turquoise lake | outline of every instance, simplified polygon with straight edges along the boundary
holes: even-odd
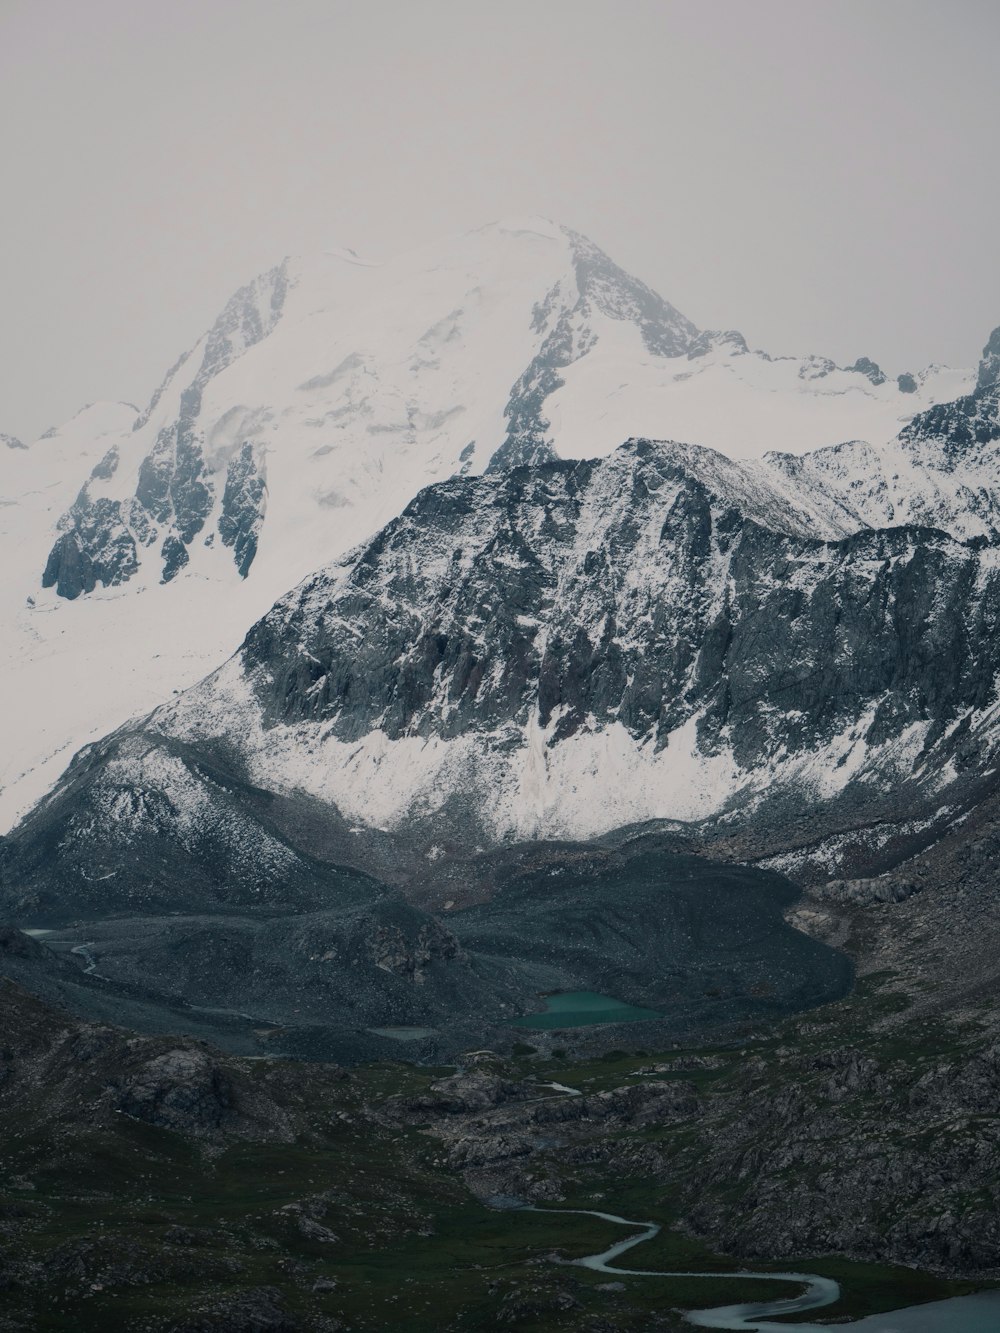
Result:
[[[608,1023],[617,1023],[657,1019],[663,1016],[657,1011],[633,1006],[613,998],[588,991],[555,993],[544,997],[547,1007],[545,1012],[523,1016],[512,1021],[512,1025],[537,1029],[551,1029],[575,1027]]]

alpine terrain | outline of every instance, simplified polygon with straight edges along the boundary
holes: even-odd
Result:
[[[0,881],[0,1327],[238,1333],[395,1329],[654,1330],[791,1327],[757,1319],[821,1308],[869,1333],[895,1329],[987,1329],[998,1316],[1000,1044],[997,859],[1000,854],[1000,328],[989,337],[977,370],[886,373],[865,355],[849,365],[751,350],[740,333],[704,331],[573,230],[530,218],[502,223],[377,264],[344,249],[284,262],[240,290],[144,408],[98,402],[30,445],[0,436],[4,734]]]

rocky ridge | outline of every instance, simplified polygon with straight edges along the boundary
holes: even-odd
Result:
[[[839,534],[839,513],[805,509],[719,454],[635,440],[601,463],[551,463],[505,476],[456,480],[421,494],[376,540],[344,564],[310,578],[252,629],[238,655],[221,671],[141,725],[142,746],[182,745],[207,756],[219,747],[254,786],[281,793],[305,792],[360,826],[380,826],[427,847],[471,827],[479,840],[592,835],[646,818],[767,824],[769,812],[852,808],[854,823],[877,822],[931,828],[947,804],[970,799],[995,747],[994,636],[999,594],[994,547],[914,526]],[[89,763],[121,765],[135,741],[113,736],[90,756]]]

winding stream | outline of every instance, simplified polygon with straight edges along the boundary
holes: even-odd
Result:
[[[598,1253],[570,1262],[593,1271],[619,1276],[681,1277],[783,1281],[793,1282],[804,1288],[797,1296],[747,1305],[736,1305],[686,1312],[688,1321],[699,1327],[729,1330],[772,1330],[777,1333],[815,1333],[816,1325],[775,1324],[767,1322],[769,1316],[792,1314],[829,1305],[839,1299],[840,1289],[836,1281],[815,1275],[793,1272],[707,1272],[628,1269],[615,1266],[613,1261],[634,1247],[653,1239],[661,1230],[660,1224],[630,1220],[617,1215],[595,1210],[542,1209],[531,1207],[531,1211],[588,1215],[617,1225],[641,1228],[638,1232]]]
[[[633,1269],[616,1266],[614,1262],[632,1248],[654,1238],[662,1230],[658,1223],[635,1221],[597,1210],[547,1209],[521,1205],[530,1211],[587,1215],[618,1225],[639,1228],[638,1232],[596,1254],[568,1262],[598,1272],[623,1277],[681,1277],[783,1281],[796,1283],[802,1289],[795,1297],[687,1311],[684,1317],[693,1325],[704,1328],[759,1333],[824,1333],[827,1326],[810,1323],[773,1323],[772,1318],[823,1308],[837,1301],[841,1292],[837,1281],[812,1274],[793,1272],[702,1272]],[[1000,1291],[988,1291],[865,1318],[846,1325],[856,1333],[995,1333],[1000,1327]]]
[[[96,973],[97,966],[97,962],[95,957],[91,950],[93,946],[92,943],[77,945],[71,948],[70,952],[75,955],[80,956],[84,961],[84,973],[88,975]]]

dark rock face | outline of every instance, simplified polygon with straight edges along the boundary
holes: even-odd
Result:
[[[700,1129],[706,1153],[689,1186],[688,1226],[720,1236],[727,1250],[751,1256],[833,1252],[919,1266],[942,1273],[994,1270],[998,1231],[994,1209],[986,1201],[994,1191],[995,1150],[974,1117],[996,1091],[996,1067],[990,1052],[953,1059],[925,1072],[882,1062],[847,1047],[812,1057],[785,1057],[781,1091],[770,1091],[758,1081],[763,1070],[748,1062],[742,1088],[714,1107]],[[725,1203],[717,1194],[724,1182],[733,1189]]]
[[[641,282],[619,268],[594,244],[578,233],[571,233],[578,287],[584,301],[612,318],[634,322],[640,328],[646,348],[655,356],[674,357],[684,355],[700,331],[669,303]]]
[[[368,547],[342,583],[319,574],[284,601],[249,633],[242,654],[270,719],[333,721],[340,735],[354,739],[379,726],[390,736],[439,733],[447,736],[524,720],[537,707],[544,727],[558,708],[562,715],[556,738],[572,734],[589,712],[606,717],[611,709],[637,734],[653,724],[666,732],[685,711],[680,687],[712,619],[706,561],[714,546],[711,504],[701,484],[656,447],[639,441],[620,454],[613,484],[625,488],[605,517],[607,531],[592,551],[579,551],[580,516],[612,468],[594,463],[556,463],[494,482],[472,479],[426,490]],[[659,545],[655,583],[621,604],[613,590],[620,574],[635,560],[661,490],[677,491]],[[638,622],[644,648],[655,642],[658,652],[644,664],[623,642]],[[347,652],[335,624],[366,623],[365,641]],[[452,553],[445,581],[420,567],[446,550]],[[442,680],[450,703],[447,719],[437,716],[432,702]],[[675,607],[671,593],[685,586],[687,607]],[[596,643],[591,631],[610,612]],[[731,544],[723,515],[721,542]],[[633,665],[640,675],[628,684]]]
[[[993,698],[995,626],[1000,622],[1000,581],[985,553],[928,528],[868,530],[835,542],[803,536],[793,515],[765,527],[720,477],[708,483],[697,474],[698,453],[637,441],[604,463],[559,463],[494,479],[457,480],[424,492],[342,573],[316,575],[279,604],[247,635],[242,661],[267,722],[314,722],[351,741],[377,729],[389,736],[455,736],[524,727],[536,715],[551,748],[583,728],[615,722],[661,746],[672,731],[697,716],[699,744],[709,754],[729,745],[740,765],[766,764],[778,751],[808,751],[864,719],[863,742],[875,746],[915,725],[926,727],[928,749],[946,728]]]
[[[28,447],[18,438],[9,434],[0,432],[0,443],[10,449],[24,450]]]
[[[705,331],[693,340],[687,352],[688,359],[694,360],[707,355],[716,348],[723,348],[731,355],[749,354],[749,348],[743,335],[734,329],[726,331]]]
[[[56,587],[59,595],[72,599],[84,592],[92,591],[98,581],[111,587],[126,581],[138,570],[136,540],[123,519],[123,508],[120,502],[101,497],[92,501],[85,485],[73,507],[59,524],[64,530],[52,548],[43,575],[43,587]]]
[[[232,547],[237,568],[241,576],[245,578],[256,554],[258,538],[264,515],[265,481],[254,455],[252,444],[246,441],[228,465],[221,514],[218,525],[220,536],[226,546]]]
[[[162,583],[168,583],[189,561],[189,555],[186,547],[178,537],[171,533],[164,541],[161,552],[163,563]]]
[[[819,900],[867,907],[883,903],[896,903],[904,901],[923,887],[919,880],[884,875],[871,878],[848,880],[835,879],[815,888],[812,893]]]
[[[156,1056],[124,1079],[116,1091],[118,1109],[133,1118],[179,1132],[200,1133],[221,1128],[231,1114],[231,1094],[224,1075],[205,1052],[183,1048]]]
[[[941,449],[944,458],[949,465],[956,466],[966,458],[975,458],[980,451],[1000,440],[1000,327],[993,332],[984,348],[978,371],[976,386],[971,393],[947,404],[939,404],[914,417],[899,435],[904,444],[932,443]]]
[[[854,364],[845,369],[862,374],[877,386],[884,384],[887,378],[878,365],[868,357],[859,357]]]
[[[120,459],[120,454],[117,447],[112,447],[94,467],[91,473],[91,478],[106,480],[114,476],[119,465]]]
[[[212,489],[205,479],[205,471],[200,442],[196,436],[194,421],[201,404],[200,388],[196,394],[190,389],[182,398],[181,415],[177,423],[173,474],[170,479],[169,491],[175,526],[180,539],[187,546],[201,529],[211,507]],[[189,396],[196,401],[188,402]]]
[[[196,382],[182,393],[179,416],[174,424],[160,432],[153,450],[141,464],[136,492],[136,500],[155,522],[170,525],[178,540],[188,545],[202,528],[212,504],[211,484],[206,480],[200,439],[197,432],[197,420],[201,407],[201,385]]]
[[[60,523],[61,532],[47,562],[42,584],[69,598],[91,591],[99,583],[109,587],[130,580],[139,569],[138,548],[160,542],[161,580],[168,583],[189,561],[188,548],[203,529],[215,502],[214,484],[205,464],[200,418],[203,391],[208,383],[248,348],[263,340],[281,317],[288,286],[286,268],[281,265],[235,294],[206,338],[200,366],[180,396],[177,418],[159,432],[154,446],[140,464],[134,496],[124,501],[93,495],[86,484]],[[251,458],[230,466],[220,528],[225,544],[234,548],[234,559],[243,577],[252,562],[262,511],[263,487]],[[91,481],[108,480],[117,470],[119,458],[114,449],[92,470]],[[140,428],[188,357],[181,358],[155,395],[148,411],[135,424]]]
[[[939,404],[916,416],[900,433],[901,440],[908,442],[932,440],[941,443],[945,456],[956,460],[978,446],[986,445],[1000,439],[1000,387],[995,383],[974,389],[973,393],[948,404]]]
[[[43,588],[55,587],[59,596],[72,600],[86,592],[92,591],[96,585],[96,577],[91,559],[80,547],[77,537],[71,533],[65,533],[57,540],[50,553],[42,577]]]
[[[900,392],[906,394],[916,393],[919,387],[915,378],[912,374],[906,372],[901,374],[897,378],[897,384]]]
[[[825,378],[838,370],[836,363],[829,358],[814,355],[806,359],[798,373],[800,379],[808,381]]]
[[[514,386],[504,412],[508,425],[505,440],[490,460],[489,469],[495,471],[523,465],[535,465],[552,460],[556,456],[547,435],[551,424],[543,412],[545,400],[563,384],[558,372],[586,352],[588,345],[585,333],[579,347],[576,343],[572,319],[565,312],[547,337],[537,355]]]
[[[1000,387],[1000,326],[991,333],[984,349],[977,376],[977,391],[986,391]]]

